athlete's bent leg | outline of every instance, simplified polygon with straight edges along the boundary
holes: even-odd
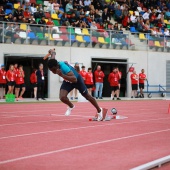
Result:
[[[63,89],[60,89],[60,96],[59,96],[61,101],[67,105],[71,108],[75,107],[74,106],[69,100],[67,96],[68,96],[68,91]]]
[[[82,94],[89,102],[90,100],[90,102],[96,109],[99,114],[101,111],[101,109],[95,99],[96,98],[94,98],[88,93],[86,94]]]

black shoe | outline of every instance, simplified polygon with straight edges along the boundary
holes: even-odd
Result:
[[[122,100],[119,98],[117,98],[117,100]]]
[[[134,97],[137,98],[138,98],[138,96]]]
[[[39,101],[39,98],[35,99],[38,101]]]
[[[95,98],[98,99],[98,97]]]
[[[47,100],[45,98],[41,98],[43,100]]]
[[[130,97],[133,98],[133,96]]]
[[[111,99],[114,100],[114,98]]]
[[[79,97],[75,97],[76,101],[78,98]]]
[[[103,99],[101,96],[99,99]]]

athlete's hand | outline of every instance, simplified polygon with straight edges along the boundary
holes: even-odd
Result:
[[[62,76],[62,73],[60,69],[57,69],[56,73],[60,76]]]

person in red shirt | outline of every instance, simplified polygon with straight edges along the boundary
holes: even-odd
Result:
[[[25,75],[23,70],[23,66],[21,65],[20,64],[19,69],[16,73],[17,77],[16,75],[16,84],[15,89],[16,99],[18,102],[18,99],[22,99],[24,97],[22,97],[24,93],[26,88],[25,89],[25,84],[24,79]],[[20,96],[19,94],[20,88],[21,90]]]
[[[85,80],[85,79],[87,72],[85,70],[85,66],[80,67],[82,68],[82,69],[79,74],[81,75],[84,80]]]
[[[8,82],[7,84],[8,86],[8,92],[6,93],[11,94],[13,94],[15,84],[16,74],[14,70],[14,65],[10,65],[9,68],[9,69],[6,74],[6,78]]]
[[[92,68],[88,68],[88,72],[86,72],[85,80],[85,84],[87,88],[90,95],[92,95],[92,93],[93,83],[94,85],[93,80]]]
[[[33,70],[30,76],[30,81],[34,90],[34,97],[36,100],[37,96],[37,80],[36,71],[38,70],[34,69]]]
[[[7,83],[6,79],[6,75],[5,66],[3,65],[1,65],[0,74],[0,99],[3,98],[5,98],[5,94],[6,84]]]
[[[137,75],[135,70],[134,70],[130,77],[131,79],[132,88],[131,97],[132,99],[133,97],[137,98],[138,82],[138,78],[139,79],[138,75]]]
[[[119,87],[119,81],[121,77],[120,73],[117,71],[117,68],[113,68],[112,72],[110,73],[108,77],[108,81],[110,84],[111,88],[112,100],[114,100],[114,96],[116,93],[117,100],[121,100],[119,97],[119,91],[118,93]]]
[[[99,99],[102,99],[102,95],[103,85],[103,79],[105,76],[105,75],[101,69],[101,67],[102,66],[98,65],[96,71],[94,72],[95,82],[96,89],[95,90],[95,96],[97,100],[99,95]]]
[[[30,13],[28,8],[25,8],[25,11],[23,12],[24,18],[29,19],[31,15],[31,13]]]
[[[147,75],[143,73],[145,72],[144,69],[142,69],[140,74],[139,75],[139,83],[140,95],[143,99],[144,97],[143,91],[144,87],[144,81],[147,80],[146,76]]]

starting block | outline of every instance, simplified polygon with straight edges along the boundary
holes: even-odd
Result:
[[[118,115],[112,115],[114,114],[108,115],[108,109],[104,108],[102,108],[103,110],[103,119],[100,121],[111,121],[113,119],[125,119],[129,117]],[[89,121],[97,121],[97,113],[96,116],[94,118],[90,118]]]

